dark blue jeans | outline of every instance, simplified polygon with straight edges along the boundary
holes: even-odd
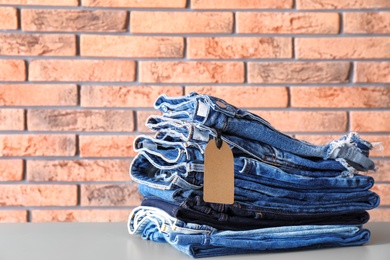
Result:
[[[202,199],[194,200],[189,199],[179,205],[174,203],[165,201],[157,197],[144,197],[141,205],[146,206],[155,207],[163,210],[173,217],[178,219],[187,223],[193,223],[211,226],[220,230],[247,230],[271,227],[295,225],[307,225],[311,224],[316,225],[360,225],[366,223],[369,219],[369,215],[366,211],[356,212],[351,212],[347,214],[324,215],[320,214],[302,215],[297,216],[275,211],[273,212],[269,210],[256,212],[235,206],[219,204],[205,203]]]
[[[240,201],[235,201],[233,205],[209,203],[203,201],[203,191],[198,191],[184,190],[180,189],[174,190],[158,190],[145,185],[139,185],[139,191],[142,196],[147,197],[156,197],[179,206],[186,205],[196,209],[199,212],[208,214],[211,211],[219,213],[218,219],[225,214],[245,217],[258,218],[260,215],[267,219],[277,219],[288,220],[293,217],[304,217],[327,216],[347,214],[352,214],[370,209],[372,206],[363,205],[355,206],[351,206],[353,203],[348,202],[332,203],[324,205],[312,205],[308,203],[304,205],[285,204],[281,206],[272,204],[262,206],[260,205],[255,205],[250,202]]]

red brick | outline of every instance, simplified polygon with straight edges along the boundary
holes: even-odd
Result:
[[[292,58],[292,42],[291,38],[268,38],[246,37],[211,37],[207,38],[201,37],[190,37],[187,41],[188,58],[193,59],[221,59],[244,58]]]
[[[378,194],[380,197],[381,198],[380,203],[381,206],[389,206],[390,204],[390,184],[378,184],[376,183],[370,190]]]
[[[228,0],[230,1],[222,0],[191,0],[191,8],[196,9],[235,9],[233,10],[240,9],[277,9],[292,8],[293,2],[292,0]]]
[[[65,84],[56,85],[54,84],[30,84],[26,85],[18,84],[7,84],[3,85],[0,85],[0,105],[3,106],[77,106],[77,85]]]
[[[385,108],[390,107],[390,88],[386,87],[291,87],[291,106],[294,107],[314,107],[312,108],[323,107],[329,108],[336,107],[349,107],[364,108],[383,107]]]
[[[208,86],[187,86],[185,89],[187,95],[191,92],[196,92],[200,94],[205,94],[215,96],[225,100],[230,103],[238,107],[248,108],[251,107],[287,107],[288,103],[288,92],[287,88],[283,87],[254,87],[240,86],[228,87],[220,86],[216,87]]]
[[[0,156],[73,156],[75,153],[75,135],[61,135],[17,134],[8,134],[6,135],[0,135]]]
[[[33,5],[40,6],[38,5],[49,6],[78,6],[78,0],[58,0],[54,1],[50,0],[0,0],[0,4],[4,4],[21,5]]]
[[[6,60],[2,59],[1,61],[0,59],[0,81],[24,81],[26,78],[26,68],[25,61],[21,60]]]
[[[128,172],[130,160],[27,160],[27,179],[30,181],[131,181]]]
[[[17,29],[18,27],[17,9],[12,7],[0,7],[0,30],[10,30]],[[0,5],[1,3],[1,1],[3,0],[0,0]]]
[[[32,81],[134,81],[135,77],[135,62],[130,60],[34,60],[30,62],[29,69],[29,79]]]
[[[364,132],[390,132],[390,111],[351,111],[351,127],[353,131]]]
[[[84,56],[117,57],[145,57],[168,58],[182,58],[184,54],[184,41],[182,37],[161,37],[139,36],[132,36],[100,35],[81,35],[80,41],[81,55]]]
[[[75,206],[77,203],[77,185],[0,185],[0,205],[5,206]]]
[[[249,83],[337,83],[348,82],[349,78],[350,63],[346,62],[271,62],[248,62],[248,79]]]
[[[22,109],[1,109],[0,107],[0,131],[3,130],[24,130],[24,110]]]
[[[23,179],[23,170],[24,172],[23,160],[14,159],[10,159],[6,160],[2,159],[1,161],[0,159],[0,181],[19,181]],[[1,216],[0,218],[0,223],[1,221]]]
[[[126,222],[130,213],[130,209],[123,210],[111,209],[99,210],[95,209],[91,210],[81,209],[75,210],[32,210],[32,222]]]
[[[23,222],[27,222],[27,211],[25,210],[4,210],[0,211],[0,223],[12,223]]]
[[[185,8],[186,4],[186,0],[145,0],[140,1],[138,0],[81,0],[83,6],[100,7],[109,7],[132,8]]]
[[[73,31],[82,32],[123,32],[127,30],[128,16],[127,11],[117,10],[76,10],[34,9],[21,9],[22,22],[21,26],[23,31],[64,31],[75,32]]]
[[[134,120],[133,116],[134,112],[130,110],[48,110],[38,109],[36,110],[29,110],[27,118],[28,125],[28,129],[34,131],[90,131],[94,132],[111,131],[117,132],[134,131]]]
[[[289,34],[293,33],[308,34],[337,34],[339,31],[339,15],[336,13],[318,13],[312,12],[308,13],[286,12],[282,12],[278,13],[274,12],[239,12],[236,14],[237,32],[240,33],[254,33],[265,34],[272,33]]]
[[[390,58],[390,37],[384,38],[366,38],[361,37],[357,38],[297,38],[295,41],[295,46],[296,57],[299,59],[355,59],[378,58]],[[348,46],[348,48],[340,48],[340,46]]]
[[[357,0],[351,1],[329,0],[297,0],[296,3],[297,9],[354,9],[377,8],[386,8],[390,7],[390,2],[387,0]]]
[[[390,83],[390,62],[357,62],[355,66],[355,72],[354,81],[357,82],[373,82],[386,83]]]
[[[130,18],[130,31],[133,33],[233,33],[233,14],[229,12],[168,12],[144,12],[132,11]]]
[[[81,206],[137,206],[141,204],[141,196],[138,192],[138,186],[134,184],[125,185],[109,184],[86,184],[81,186]]]
[[[139,132],[148,132],[150,133],[151,131],[145,124],[149,116],[156,115],[161,115],[161,113],[155,110],[151,111],[137,111],[137,123],[138,121],[137,130]]]
[[[177,96],[182,95],[182,88],[173,86],[82,86],[81,91],[81,106],[88,107],[153,107],[154,103],[158,96],[165,94],[169,96]]]
[[[0,44],[2,47],[0,50],[0,55],[9,55],[32,56],[71,56],[76,54],[76,39],[74,35],[45,34],[0,34]]]
[[[321,111],[251,111],[262,117],[273,125],[277,130],[285,132],[339,132],[346,131],[347,125],[347,112]]]
[[[390,12],[347,12],[343,14],[344,16],[344,32],[347,33],[390,33]]]
[[[80,147],[80,155],[83,157],[132,157],[136,155],[133,149],[133,143],[135,136],[115,135],[117,136],[100,136],[94,135],[90,136],[84,135],[79,137]]]
[[[369,210],[370,218],[370,222],[390,222],[390,209],[386,208],[377,208],[370,211]]]
[[[362,137],[370,142],[379,144],[381,144],[377,146],[370,152],[370,156],[375,156],[379,157],[390,156],[390,135],[380,135],[374,134],[376,135],[361,135]]]
[[[390,182],[390,161],[386,160],[374,160],[377,170],[376,172],[371,171],[366,173],[362,173],[362,174],[371,176],[374,178],[375,182]]]
[[[165,62],[145,61],[141,61],[139,66],[140,80],[141,82],[150,83],[205,83],[242,83],[244,80],[244,64],[241,62]]]

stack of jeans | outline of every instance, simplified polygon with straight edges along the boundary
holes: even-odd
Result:
[[[139,234],[145,239],[168,243],[191,257],[201,257],[284,250],[361,245],[369,240],[370,232],[361,226],[370,219],[367,211],[379,205],[379,196],[370,190],[375,180],[369,176],[361,175],[357,172],[375,170],[375,165],[369,157],[369,151],[373,148],[372,144],[362,139],[355,133],[351,133],[320,147],[297,139],[278,131],[264,119],[248,111],[239,109],[219,98],[193,93],[187,96],[170,98],[163,95],[156,100],[155,107],[163,116],[150,116],[145,124],[156,133],[153,137],[141,135],[134,140],[134,148],[137,154],[130,167],[130,176],[139,186],[139,191],[143,197],[142,205],[134,209],[129,217],[128,229],[131,234]],[[221,139],[228,144],[234,155],[234,204],[210,203],[203,201],[204,153],[207,143],[213,139]]]

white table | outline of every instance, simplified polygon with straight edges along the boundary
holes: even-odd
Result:
[[[185,255],[175,249],[168,244],[157,243],[143,240],[138,236],[129,236],[125,223],[19,223],[15,224],[0,224],[0,260],[7,260],[88,260],[169,260],[192,259]],[[390,260],[390,223],[370,223],[364,226],[371,230],[371,241],[364,246],[352,247],[323,249],[277,253],[265,253],[207,258],[208,259],[229,259],[252,260],[256,259],[267,260],[350,260]]]

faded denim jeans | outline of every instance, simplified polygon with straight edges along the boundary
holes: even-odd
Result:
[[[188,121],[220,131],[224,135],[228,135],[240,137],[247,140],[255,140],[270,145],[275,148],[304,157],[315,157],[325,159],[336,159],[347,168],[353,168],[359,171],[375,170],[375,164],[368,158],[369,150],[373,148],[372,144],[362,139],[356,134],[352,133],[329,143],[327,145],[319,146],[298,140],[278,131],[268,122],[262,118],[248,111],[237,108],[223,100],[215,97],[192,93],[186,96],[176,97],[169,97],[162,95],[155,101],[155,108],[161,111],[164,117]]]
[[[253,158],[265,163],[276,166],[289,173],[311,176],[315,176],[317,171],[321,171],[320,175],[334,175],[335,172],[344,171],[354,172],[355,170],[350,167],[348,169],[338,161],[331,159],[323,160],[316,158],[307,158],[275,148],[268,144],[253,140],[251,140],[236,136],[225,134],[220,137],[231,147],[234,156],[243,156]],[[208,141],[218,136],[215,130],[205,126],[197,125],[192,122],[178,120],[160,116],[152,116],[147,119],[146,125],[151,129],[157,132],[155,136],[156,139],[181,141],[185,143],[193,144],[196,143],[200,148],[204,149]]]
[[[171,141],[163,140],[141,135],[136,138],[134,142],[134,148],[138,155],[133,161],[130,171],[131,177],[136,181],[142,183],[143,179],[152,181],[161,180],[170,182],[175,178],[179,178],[186,182],[186,187],[193,189],[201,188],[203,183],[204,157],[204,143],[199,143],[187,141]],[[334,176],[330,175],[329,172],[317,171],[312,173],[312,177],[305,175],[287,173],[280,168],[249,157],[245,157],[237,155],[234,160],[236,178],[244,178],[262,184],[294,190],[312,190],[326,192],[333,192],[337,191],[344,192],[361,191],[369,189],[373,186],[374,182],[373,177],[356,174],[352,174],[346,171],[342,172],[332,172]],[[136,170],[141,167],[143,171]]]

